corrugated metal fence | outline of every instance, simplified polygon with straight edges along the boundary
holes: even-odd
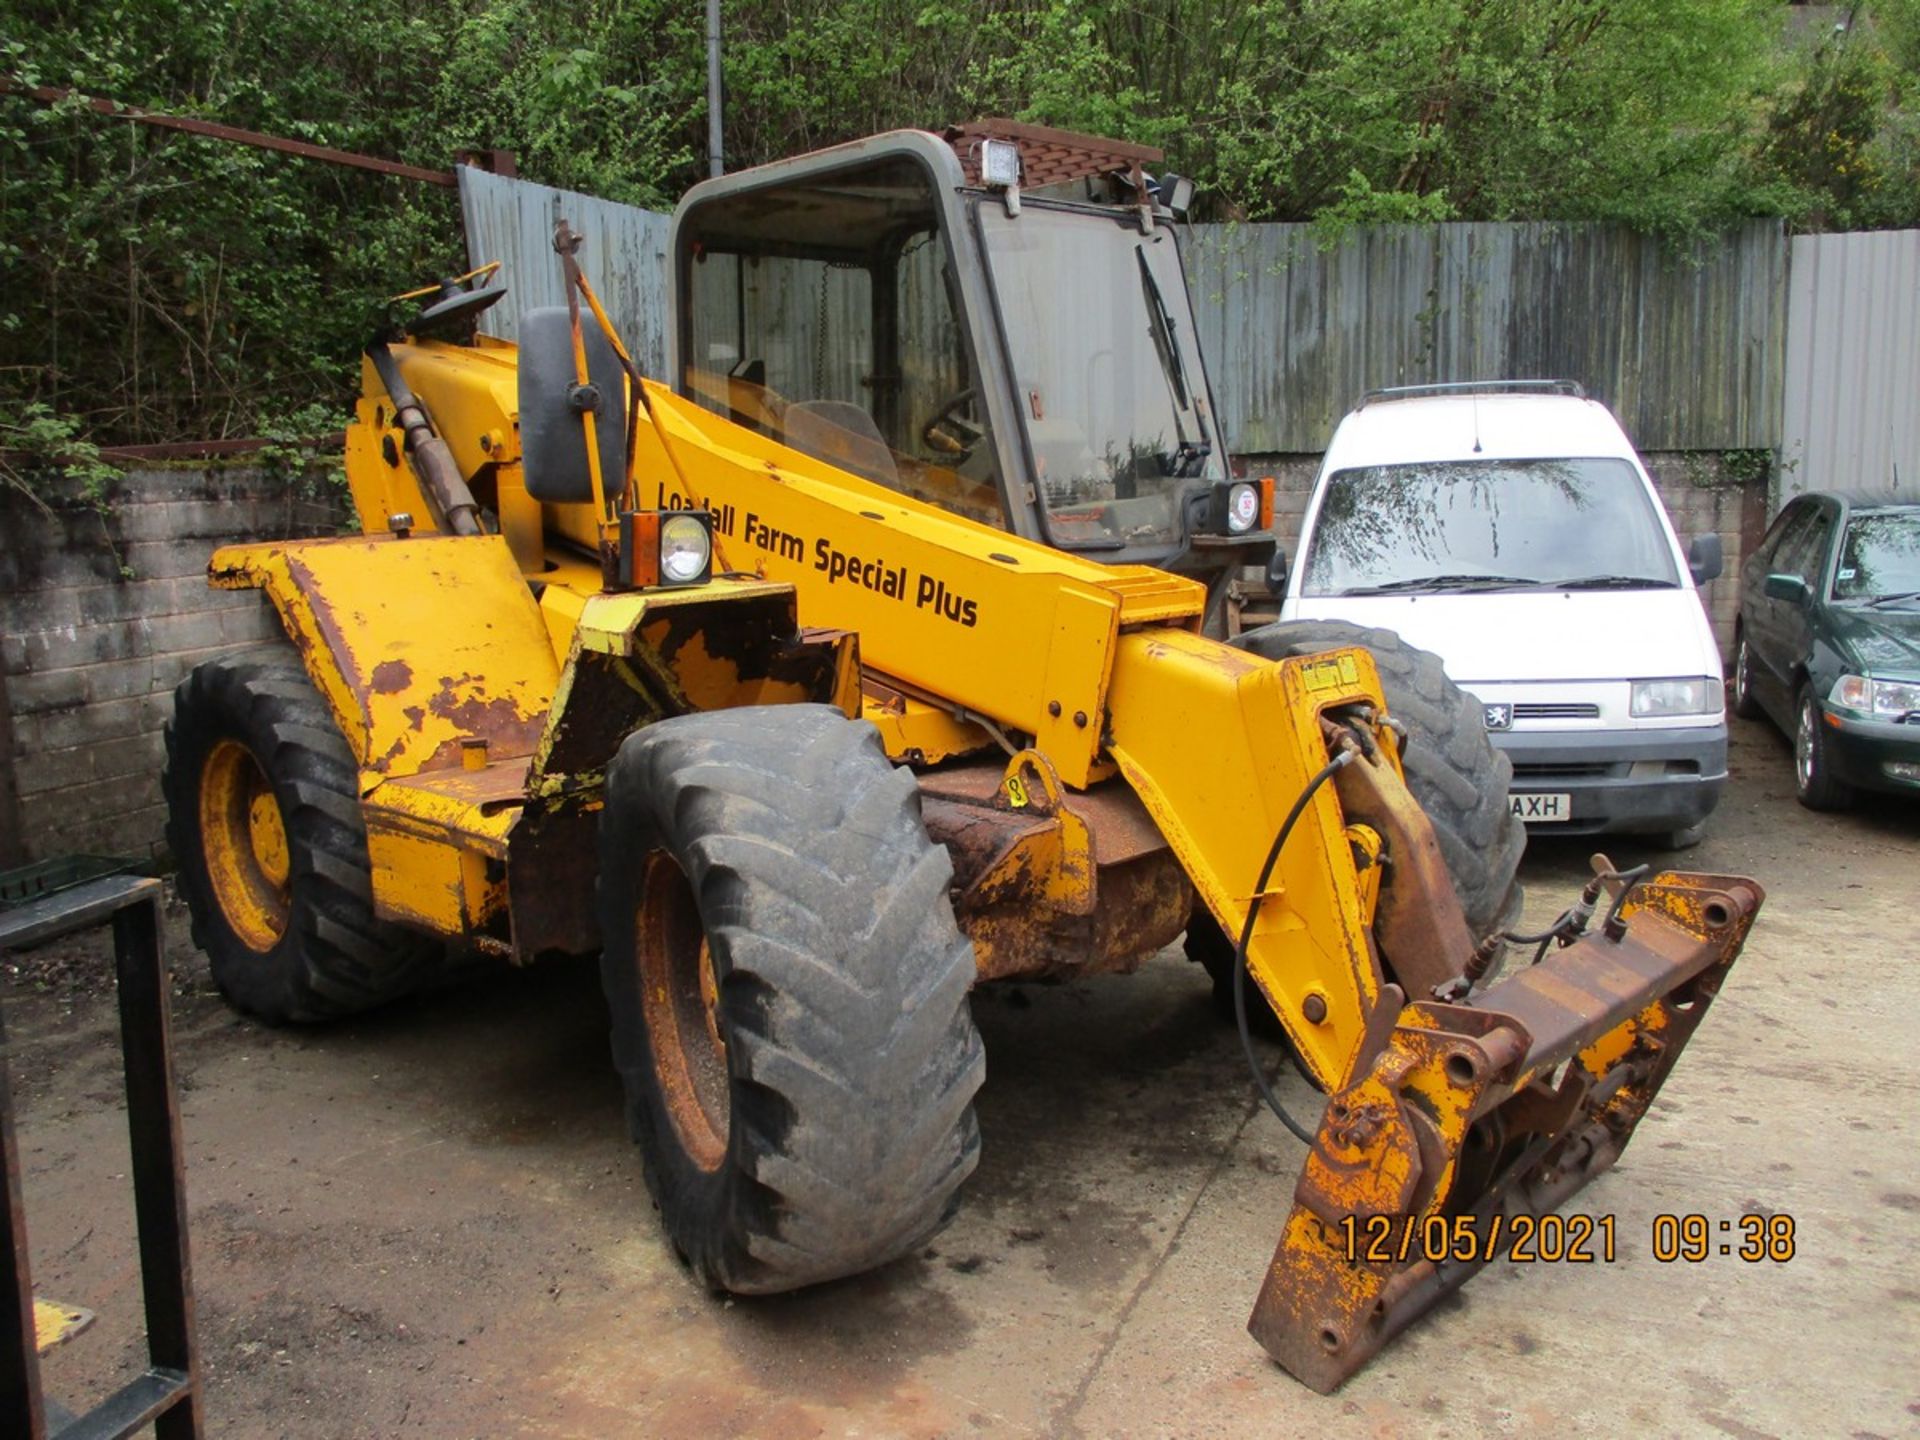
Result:
[[[1813,489],[1859,492],[1897,488],[1904,497],[1920,497],[1920,230],[1794,237],[1791,249],[1779,498]]]
[[[470,262],[475,267],[499,259],[509,297],[489,312],[484,323],[488,333],[516,339],[519,313],[527,309],[565,304],[560,261],[552,246],[556,219],[563,218],[584,238],[578,261],[643,372],[659,378],[666,371],[668,215],[461,166],[457,173]]]
[[[1571,224],[1472,224],[1366,229],[1324,249],[1310,226],[1196,226],[1187,234],[1196,317],[1230,441],[1240,453],[1311,454],[1323,449],[1339,416],[1369,387],[1523,375],[1575,379],[1614,408],[1643,451],[1780,449],[1785,489],[1886,487],[1897,470],[1905,487],[1920,479],[1920,231],[1788,239],[1778,222],[1752,222],[1687,253],[1617,227]],[[587,238],[581,261],[644,369],[659,376],[665,369],[668,216],[583,195],[462,168],[459,187],[473,263],[501,259],[511,297],[488,317],[495,332],[512,337],[521,306],[562,304],[559,266],[551,247],[554,218],[562,215]]]
[[[1619,227],[1587,224],[1461,224],[1363,229],[1325,250],[1309,225],[1195,226],[1190,253],[1196,315],[1229,437],[1238,451],[1284,453],[1322,451],[1337,421],[1361,394],[1374,387],[1489,378],[1546,377],[1576,380],[1615,410],[1641,449],[1769,448],[1778,441],[1786,238],[1778,223],[1755,221],[1687,254]]]

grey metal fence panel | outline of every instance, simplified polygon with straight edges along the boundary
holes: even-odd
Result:
[[[510,295],[484,318],[487,332],[516,339],[518,316],[529,308],[565,304],[560,262],[552,247],[555,219],[563,216],[584,239],[579,255],[581,267],[644,373],[664,378],[666,363],[668,215],[577,193],[461,167],[457,174],[471,265],[499,260]]]
[[[1801,236],[1792,239],[1785,363],[1786,385],[1780,471],[1775,503],[1811,489],[1858,493],[1895,488],[1904,496],[1920,498],[1920,230]]]
[[[1308,453],[1324,449],[1338,420],[1365,390],[1382,386],[1493,378],[1548,377],[1576,380],[1614,409],[1642,449],[1769,448],[1779,439],[1787,241],[1778,222],[1751,222],[1685,253],[1620,227],[1584,224],[1514,223],[1369,228],[1323,250],[1313,228],[1301,225],[1195,226],[1187,236],[1196,316],[1231,446],[1241,452]]]
[[[1314,229],[1300,225],[1195,226],[1184,232],[1197,322],[1230,446],[1241,453],[1311,453],[1323,450],[1339,417],[1370,387],[1454,380],[1548,376],[1576,380],[1614,409],[1642,450],[1769,449],[1781,441],[1789,241],[1777,221],[1746,224],[1687,253],[1619,227],[1584,224],[1494,223],[1363,229],[1324,250]],[[522,308],[563,303],[559,266],[551,247],[554,218],[562,213],[583,236],[582,265],[646,373],[663,378],[668,314],[668,215],[462,167],[458,174],[471,261],[501,260],[511,295],[489,318],[491,331],[512,339]],[[1909,313],[1904,335],[1920,334]]]

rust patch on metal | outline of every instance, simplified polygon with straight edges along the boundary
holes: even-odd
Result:
[[[412,682],[412,670],[405,660],[393,659],[379,663],[374,669],[371,676],[371,689],[377,693],[386,694],[402,693]]]
[[[1061,818],[1044,802],[1016,808],[1007,803],[1002,782],[1008,766],[993,758],[921,774],[923,816],[931,837],[946,848],[955,867],[952,888],[956,918],[974,944],[980,980],[1130,971],[1180,935],[1194,904],[1192,885],[1129,786],[1119,781],[1062,796],[1061,808],[1085,831],[1088,861],[1060,844]]]
[[[601,946],[594,881],[597,870],[598,811],[577,803],[560,806],[531,805],[509,835],[507,855],[508,908],[515,964],[528,964],[545,956],[590,954]]]

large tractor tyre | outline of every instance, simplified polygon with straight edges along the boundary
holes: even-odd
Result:
[[[207,954],[215,983],[238,1009],[272,1024],[325,1021],[367,1009],[424,986],[439,975],[443,947],[376,917],[356,762],[295,654],[274,647],[220,657],[198,666],[176,690],[174,715],[166,730],[162,790],[168,806],[167,837],[177,864],[177,884],[189,908],[192,939]]]
[[[676,1249],[709,1286],[740,1293],[773,1293],[864,1271],[913,1250],[948,1221],[980,1152],[972,1101],[984,1077],[984,1050],[968,1007],[975,960],[950,911],[950,857],[926,835],[914,776],[889,764],[874,729],[821,705],[746,708],[665,719],[627,738],[610,768],[600,835],[599,903],[613,1054],[649,1188]]]
[[[1392,631],[1336,621],[1297,621],[1272,624],[1243,633],[1231,643],[1269,659],[1300,657],[1349,646],[1366,649],[1374,659],[1389,713],[1408,728],[1402,756],[1407,787],[1430,821],[1474,939],[1511,928],[1519,916],[1525,893],[1516,876],[1526,842],[1525,827],[1508,809],[1511,763],[1488,739],[1482,705],[1448,679],[1439,657],[1408,644]],[[1187,951],[1213,979],[1216,998],[1231,1012],[1232,944],[1203,911],[1188,930]]]

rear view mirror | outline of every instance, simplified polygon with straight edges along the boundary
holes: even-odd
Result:
[[[1723,547],[1720,535],[1711,533],[1694,537],[1689,545],[1688,560],[1690,573],[1696,585],[1704,584],[1721,576],[1724,569]]]
[[[1767,575],[1763,583],[1763,592],[1767,598],[1798,604],[1805,603],[1809,594],[1809,588],[1805,580],[1799,575],[1776,573]]]
[[[576,504],[593,499],[582,411],[593,410],[604,493],[617,496],[626,480],[626,375],[603,331],[590,313],[581,317],[590,386],[577,385],[569,311],[563,306],[530,309],[521,316],[517,373],[520,435],[525,489],[535,500]]]

